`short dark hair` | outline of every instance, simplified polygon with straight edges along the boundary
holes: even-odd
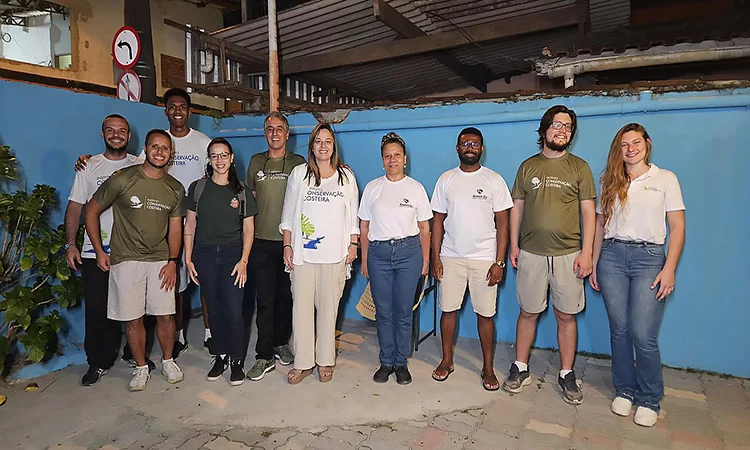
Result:
[[[119,119],[123,120],[127,124],[128,130],[129,132],[130,130],[130,126],[126,118],[121,115],[117,114],[111,114],[107,116],[103,119],[102,126],[102,132],[104,132],[105,128],[105,124],[107,120],[112,119]]]
[[[166,107],[169,99],[174,96],[178,96],[186,100],[188,107],[192,106],[191,105],[191,100],[190,96],[184,89],[178,88],[171,88],[164,93],[163,97],[163,101]]]
[[[171,135],[165,131],[161,129],[151,129],[147,134],[145,138],[145,146],[148,147],[150,139],[155,135],[160,135],[165,137],[169,140],[170,144],[170,149],[173,147]]]
[[[479,137],[480,139],[480,143],[483,147],[483,136],[480,130],[474,127],[469,127],[462,129],[458,136],[456,145],[459,146],[460,144],[460,138],[464,135],[474,135]]]
[[[539,136],[537,142],[540,149],[543,149],[546,133],[554,120],[554,116],[559,113],[567,114],[570,118],[572,123],[571,122],[572,129],[569,144],[573,139],[577,130],[577,117],[574,111],[563,105],[555,105],[547,110],[541,118],[539,127],[537,131]]]

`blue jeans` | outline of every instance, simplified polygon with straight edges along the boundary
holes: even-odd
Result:
[[[597,278],[608,314],[610,326],[612,359],[612,376],[617,396],[627,398],[637,404],[659,412],[659,404],[664,392],[662,371],[658,339],[666,302],[655,299],[659,286],[651,290],[651,285],[665,264],[664,245],[618,241],[608,239],[603,242],[601,254],[597,266]]]
[[[201,291],[206,301],[212,338],[213,349],[217,355],[228,354],[232,359],[245,360],[244,341],[243,302],[244,289],[234,284],[236,276],[229,276],[242,255],[242,242],[236,242],[231,244],[219,245],[196,245],[193,250],[192,259],[197,272]]]
[[[371,289],[376,310],[376,324],[380,349],[379,358],[382,366],[406,366],[411,344],[412,320],[412,310],[423,263],[421,243],[418,235],[400,239],[385,241],[370,241],[368,249],[367,266],[369,274]]]

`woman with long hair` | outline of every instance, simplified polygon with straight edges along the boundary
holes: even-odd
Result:
[[[380,367],[372,377],[376,383],[386,383],[393,372],[399,384],[408,384],[413,380],[406,364],[411,343],[412,321],[412,309],[419,278],[427,274],[429,266],[430,232],[429,221],[433,215],[428,196],[422,184],[404,174],[407,160],[405,141],[396,133],[391,132],[382,137],[380,149],[385,175],[369,182],[364,191],[359,210],[362,251],[362,274],[369,278],[376,312]]]
[[[591,287],[602,292],[610,323],[613,383],[616,391],[611,407],[612,412],[621,416],[629,416],[633,403],[638,406],[633,421],[639,425],[649,427],[656,423],[664,389],[658,338],[667,296],[675,290],[675,271],[684,242],[685,234],[684,204],[678,179],[673,172],[659,168],[650,161],[652,143],[649,135],[642,125],[631,122],[620,129],[612,141],[605,169],[601,177],[601,189],[600,202],[597,208],[597,225],[594,246],[594,271],[590,278]],[[668,249],[665,256],[665,244],[667,237],[667,225],[669,230]]]
[[[341,162],[332,126],[321,122],[312,130],[308,145],[308,162],[294,168],[289,176],[279,229],[283,235],[284,262],[291,275],[293,302],[292,322],[295,356],[294,367],[288,374],[289,384],[297,384],[312,373],[312,369],[317,365],[319,382],[327,382],[332,379],[335,362],[335,328],[339,302],[343,292],[345,281],[350,276],[351,264],[356,258],[359,241],[359,231],[357,215],[358,189],[353,172]]]
[[[231,366],[229,381],[230,385],[241,385],[245,380],[244,367],[244,323],[242,313],[244,287],[247,279],[247,265],[254,237],[254,216],[258,211],[254,198],[237,176],[231,143],[222,138],[214,138],[208,145],[208,164],[206,168],[206,177],[192,182],[184,200],[187,216],[184,232],[184,242],[188,274],[195,284],[200,286],[207,305],[214,350],[216,354],[214,364],[207,376],[208,381],[215,381],[222,377],[227,368]]]

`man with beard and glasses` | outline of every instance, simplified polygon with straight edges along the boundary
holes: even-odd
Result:
[[[175,312],[174,291],[177,278],[177,265],[182,242],[183,208],[184,189],[180,182],[167,173],[168,164],[173,155],[171,136],[165,131],[156,129],[148,132],[144,146],[145,163],[117,171],[100,186],[87,205],[84,213],[86,230],[96,255],[97,265],[102,271],[109,272],[107,317],[125,323],[126,338],[137,365],[128,388],[132,391],[144,390],[150,377],[150,371],[146,361],[146,333],[143,322],[144,315],[156,316],[156,330],[163,354],[162,373],[170,384],[184,380],[183,372],[172,358],[175,336]],[[105,252],[100,235],[100,214],[111,205],[114,217],[109,255]]]
[[[541,152],[527,159],[519,167],[512,192],[515,207],[511,210],[510,231],[510,262],[517,270],[517,296],[520,307],[516,335],[516,361],[511,364],[509,376],[503,384],[504,390],[516,394],[531,382],[528,365],[531,346],[535,336],[538,317],[546,309],[549,289],[558,326],[557,334],[561,363],[558,381],[565,402],[576,405],[583,401],[583,395],[573,370],[577,340],[576,314],[584,308],[585,302],[583,279],[591,273],[593,268],[592,255],[596,221],[595,204],[596,192],[592,172],[584,160],[569,153],[568,149],[577,129],[576,114],[561,104],[547,110],[540,121],[538,143]],[[581,233],[581,215],[583,224],[583,233]]]
[[[97,383],[113,364],[116,358],[120,341],[120,324],[107,318],[107,290],[109,274],[97,266],[95,253],[89,237],[85,235],[81,254],[76,246],[76,239],[84,206],[92,197],[97,188],[108,179],[113,172],[137,164],[137,158],[125,151],[131,136],[128,122],[121,115],[113,114],[104,118],[101,131],[106,151],[91,158],[88,165],[83,171],[77,172],[65,213],[66,259],[68,266],[75,271],[81,268],[85,303],[85,330],[84,347],[90,367],[80,382],[84,386],[89,386]],[[100,233],[103,251],[109,253],[112,224],[112,211],[109,207],[101,214],[101,228]]]
[[[483,357],[483,367],[481,373],[482,385],[486,390],[493,391],[499,389],[499,383],[494,372],[492,352],[495,334],[493,318],[496,312],[497,286],[504,276],[505,258],[508,240],[508,211],[513,205],[509,190],[501,175],[479,164],[484,150],[483,137],[479,129],[470,127],[462,130],[458,137],[456,148],[460,161],[460,166],[442,174],[436,184],[431,202],[434,215],[432,234],[433,272],[435,279],[441,282],[440,297],[441,318],[440,323],[443,357],[431,376],[437,381],[445,381],[454,370],[453,349],[458,311],[462,305],[468,283],[472,306],[477,316],[477,325]]]

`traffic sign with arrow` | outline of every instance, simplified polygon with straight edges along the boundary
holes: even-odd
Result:
[[[112,55],[117,66],[124,70],[130,69],[137,63],[140,56],[141,48],[140,37],[134,28],[129,26],[123,26],[116,33],[112,43]]]

